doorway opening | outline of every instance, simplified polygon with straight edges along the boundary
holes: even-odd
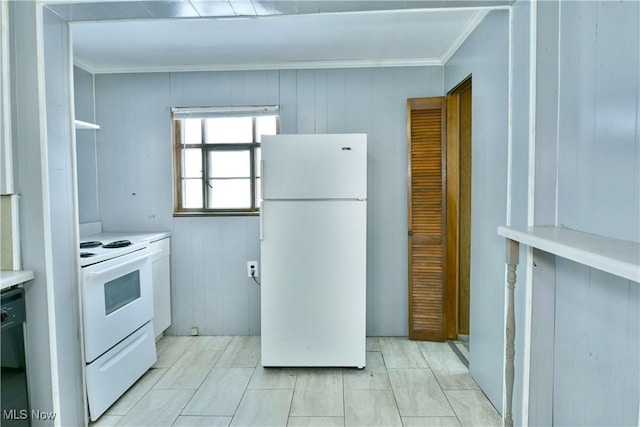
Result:
[[[472,103],[470,75],[444,97],[409,99],[407,103],[408,159],[409,180],[408,184],[409,302],[409,338],[417,340],[449,341],[456,353],[467,365],[469,357],[470,309],[471,187]]]

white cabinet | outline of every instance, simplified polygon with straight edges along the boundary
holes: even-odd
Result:
[[[170,266],[170,237],[151,242],[149,246],[152,254],[152,271],[154,294],[154,317],[153,324],[156,337],[160,336],[171,325]]]

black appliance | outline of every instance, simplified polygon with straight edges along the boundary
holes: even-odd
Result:
[[[1,355],[0,362],[1,370],[0,374],[1,398],[1,417],[0,424],[4,427],[21,426],[30,426],[30,415],[29,407],[23,326],[26,317],[23,288],[13,288],[0,292],[1,308],[0,314],[1,326],[1,345],[0,349]]]

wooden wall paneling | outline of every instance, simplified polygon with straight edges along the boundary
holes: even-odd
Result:
[[[280,70],[272,70],[270,71],[266,71],[266,76],[265,83],[267,87],[265,95],[265,104],[276,105],[280,105]]]
[[[445,93],[469,75],[473,75],[473,159],[472,178],[474,186],[472,196],[472,219],[471,288],[472,298],[470,310],[471,321],[470,342],[470,373],[496,408],[501,412],[503,403],[504,317],[505,274],[504,269],[504,241],[497,236],[497,227],[506,221],[506,205],[508,150],[509,72],[509,11],[491,11],[445,65],[444,70]]]
[[[555,343],[554,350],[561,358],[556,357],[558,367],[563,365],[563,372],[558,372],[554,377],[553,393],[562,393],[558,396],[554,396],[554,405],[563,405],[565,409],[555,408],[553,416],[557,423],[570,421],[578,425],[587,425],[586,403],[587,399],[589,377],[584,370],[588,364],[588,345],[587,338],[589,334],[589,289],[584,284],[589,282],[590,269],[584,266],[558,259],[556,280],[557,282],[555,316],[557,325],[565,323],[572,324],[571,330],[560,328],[554,332]],[[571,363],[564,363],[565,357],[571,357]]]
[[[10,84],[12,95],[13,154],[16,158],[14,178],[15,191],[20,193],[20,234],[23,265],[35,272],[35,278],[25,287],[26,315],[29,320],[26,324],[25,345],[29,350],[26,354],[26,363],[30,370],[28,380],[31,406],[46,411],[53,411],[52,367],[50,354],[51,344],[49,317],[50,305],[48,296],[47,265],[47,255],[43,240],[45,224],[49,223],[44,211],[45,171],[40,168],[33,168],[34,161],[40,164],[45,154],[41,142],[43,130],[41,124],[43,120],[40,107],[44,94],[38,90],[41,70],[38,65],[38,41],[36,36],[40,23],[36,8],[42,6],[33,2],[9,2],[9,29],[11,37],[10,54],[11,67]]]
[[[222,240],[225,244],[225,250],[222,255],[221,266],[225,266],[222,275],[223,317],[224,321],[223,330],[225,335],[247,335],[249,331],[248,295],[250,283],[246,275],[246,250],[247,246],[246,219],[242,217],[225,217],[218,221],[222,229],[221,234]],[[259,239],[255,239],[255,244],[259,244]]]
[[[316,70],[314,74],[314,80],[315,92],[314,96],[315,100],[315,104],[314,108],[315,114],[315,133],[328,133],[328,70]]]
[[[206,218],[193,218],[202,224],[202,232],[204,236],[203,243],[203,247],[206,252],[203,267],[203,275],[205,279],[206,291],[204,297],[205,301],[204,306],[205,314],[201,335],[225,335],[224,327],[225,323],[223,307],[224,307],[223,290],[223,273],[224,269],[222,263],[223,255],[226,250],[226,246],[215,242],[223,242],[222,232],[223,230],[221,224],[214,224]]]
[[[242,77],[242,94],[240,103],[247,105],[259,105],[266,104],[267,98],[266,94],[269,86],[268,83],[268,73],[264,72],[249,71],[245,71],[240,73]]]
[[[393,225],[394,213],[397,209],[392,199],[395,192],[394,173],[396,167],[394,153],[396,144],[393,143],[396,138],[388,120],[381,119],[390,115],[396,96],[393,83],[393,73],[388,69],[373,70],[372,92],[373,128],[368,141],[369,162],[368,167],[368,213],[370,228],[372,224],[388,224],[374,232],[370,232],[367,244],[368,268],[368,288],[367,297],[368,335],[394,336],[396,327],[395,315],[397,311],[396,288],[395,284],[397,279],[394,275],[394,262],[389,253],[389,249],[393,244],[393,237],[395,230]]]
[[[511,119],[512,123],[511,134],[511,155],[510,184],[512,189],[507,206],[507,224],[523,226],[527,224],[528,194],[526,190],[528,178],[528,143],[523,143],[529,139],[529,90],[530,18],[531,8],[529,3],[517,2],[512,8],[512,61]],[[515,325],[525,325],[526,301],[527,290],[526,278],[519,281],[521,285],[516,285],[515,292]],[[523,424],[523,376],[516,371],[513,398],[513,420],[519,425]],[[523,335],[516,330],[515,349],[515,366],[521,366],[526,369],[524,365],[525,355]],[[527,257],[527,249],[526,245],[520,245],[520,255],[521,265],[525,265]],[[520,269],[519,277],[525,278]]]
[[[559,157],[562,166],[559,172],[559,221],[569,227],[628,240],[630,235],[640,240],[640,190],[631,182],[637,182],[640,171],[640,160],[637,154],[632,155],[632,147],[637,145],[639,107],[638,103],[640,62],[638,58],[638,4],[633,1],[613,4],[568,4],[562,6],[561,52],[563,59],[560,77],[560,110],[562,114],[559,133],[560,139]],[[581,100],[579,109],[565,110],[572,99]],[[610,118],[610,105],[615,105],[619,111],[614,122]],[[612,49],[620,40],[625,40],[630,49]],[[628,127],[619,127],[614,123],[628,123]],[[586,181],[593,182],[593,186],[580,185]],[[576,72],[581,72],[581,79],[575,79]],[[583,117],[594,117],[589,122]],[[583,65],[589,64],[588,71]]]
[[[346,71],[342,69],[329,70],[327,78],[328,92],[328,112],[327,117],[329,133],[341,133],[348,132],[347,111],[349,106],[346,101],[347,84],[346,81]]]
[[[630,286],[638,288],[638,284],[611,275],[596,269],[590,269],[590,299],[588,309],[590,313],[603,313],[604,322],[595,315],[589,316],[588,350],[590,356],[587,360],[586,372],[588,377],[586,406],[584,410],[587,414],[587,424],[631,425],[639,421],[637,417],[640,404],[640,356],[639,347],[640,327],[637,311],[633,312],[629,310],[638,306],[637,292],[632,294]],[[612,351],[612,343],[617,343],[622,352]]]
[[[538,18],[536,36],[537,51],[536,56],[535,79],[545,84],[536,84],[535,90],[535,196],[533,207],[534,225],[556,224],[556,197],[558,162],[557,164],[558,142],[558,68],[559,64],[558,53],[559,37],[558,22],[560,11],[559,3],[546,2],[538,4],[537,9]]]
[[[191,222],[191,231],[189,251],[189,259],[192,271],[191,276],[191,284],[192,304],[193,310],[191,327],[197,327],[204,332],[208,329],[206,313],[208,309],[205,304],[207,293],[211,291],[209,284],[211,280],[205,274],[206,266],[210,261],[210,254],[209,243],[205,241],[205,237],[208,226],[205,218],[201,218],[195,217]],[[176,218],[177,222],[181,218]]]
[[[261,319],[260,286],[251,279],[246,278],[248,293],[248,333],[251,335],[260,335],[261,331]],[[259,235],[259,219],[256,217],[250,217],[244,224],[246,231],[246,250],[245,254],[246,260],[242,265],[246,271],[246,261],[257,260],[258,264],[259,272],[261,271],[260,258],[260,249],[259,238],[254,237]],[[258,277],[257,279],[259,283],[262,279]]]
[[[169,110],[170,106],[276,104],[281,106],[281,133],[298,133],[299,115],[311,114],[315,131],[325,127],[327,132],[368,132],[370,141],[369,162],[378,172],[370,174],[369,212],[371,216],[369,249],[377,251],[376,274],[369,273],[369,297],[375,299],[378,312],[369,317],[369,329],[385,335],[407,335],[406,198],[405,104],[407,98],[424,92],[424,87],[441,86],[442,72],[440,67],[433,73],[424,66],[396,69],[334,70],[304,70],[311,87],[301,87],[297,70],[199,73],[166,73],[131,75],[96,75],[96,84],[98,121],[102,124],[99,159],[101,171],[116,168],[118,175],[99,181],[102,217],[108,226],[150,227],[153,223],[149,216],[161,210],[160,228],[172,231],[173,324],[167,333],[189,335],[191,326],[198,326],[201,334],[259,333],[259,307],[255,284],[246,277],[246,261],[259,258],[257,218],[172,218],[172,194],[153,196],[165,180],[171,188],[171,148],[162,148],[164,144],[171,145]],[[147,205],[119,208],[119,201],[126,198],[124,188],[138,187]],[[129,164],[153,163],[148,174],[128,171],[118,160],[130,150],[133,157]],[[196,263],[189,255],[194,239],[200,242],[206,255],[204,265]],[[314,93],[310,103],[300,97],[298,90]],[[198,294],[201,301],[193,303]],[[430,78],[441,79],[434,83]]]
[[[117,75],[95,76],[96,94],[96,122],[102,120],[107,126],[101,126],[101,130],[96,133],[96,170],[97,178],[99,219],[106,225],[118,209],[114,209],[109,205],[113,201],[122,200],[122,196],[118,192],[125,188],[125,182],[129,174],[127,169],[122,167],[123,162],[121,158],[128,157],[127,153],[122,151],[126,146],[129,131],[134,131],[131,127],[133,122],[125,119],[127,115],[127,108],[131,103],[131,89],[126,83],[131,79],[131,75]]]
[[[348,105],[353,106],[357,105],[357,108],[346,108],[347,125],[350,132],[362,132],[371,135],[373,123],[373,118],[372,101],[373,97],[372,88],[372,69],[368,68],[362,69],[351,69],[345,70],[346,76],[346,96]]]
[[[14,174],[13,167],[13,151],[11,133],[11,110],[9,106],[11,105],[11,87],[9,79],[9,72],[10,68],[9,59],[10,54],[9,33],[9,12],[8,3],[0,3],[0,164],[2,167],[0,174],[0,194],[10,194],[14,192],[13,187]]]
[[[557,282],[554,385],[553,396],[554,403],[553,412],[554,424],[571,425],[636,425],[638,412],[638,332],[638,284],[565,260],[557,259]],[[557,326],[567,323],[572,325],[572,329]]]
[[[379,287],[384,288],[392,284],[389,294],[380,295],[393,301],[393,323],[389,335],[404,336],[408,335],[408,272],[407,265],[408,253],[406,228],[407,208],[407,182],[406,115],[406,99],[413,97],[417,94],[429,96],[441,95],[442,92],[431,92],[424,87],[439,83],[432,81],[432,77],[437,80],[438,76],[432,76],[428,69],[421,70],[405,68],[387,68],[378,70],[381,77],[379,85],[374,88],[374,94],[381,94],[380,103],[384,105],[386,110],[375,116],[374,127],[379,124],[385,128],[389,138],[378,142],[384,147],[391,145],[391,151],[383,151],[379,167],[387,171],[384,176],[385,185],[380,187],[379,198],[376,207],[389,204],[392,208],[386,217],[380,219],[382,224],[391,224],[389,240],[385,240],[383,244],[389,248],[394,248],[392,253],[383,253],[381,260],[393,260],[386,268],[390,281],[380,281]],[[389,81],[385,85],[384,80]]]
[[[593,202],[597,204],[597,211],[593,213],[592,231],[627,240],[640,241],[640,154],[640,76],[640,2],[620,2],[611,4],[597,4],[596,49],[597,69],[595,85],[595,98],[596,114],[594,122],[595,149],[594,156],[596,160],[591,177],[596,178],[593,182]],[[611,47],[620,45],[620,40],[629,40],[628,49]],[[615,122],[610,117],[612,104],[618,109]],[[635,158],[631,153],[635,145]],[[580,171],[586,175],[590,172]]]
[[[586,177],[590,180],[598,161],[595,155],[595,120],[583,121],[582,117],[596,117],[596,106],[594,102],[585,102],[596,98],[595,84],[596,80],[597,44],[596,36],[593,30],[597,24],[597,10],[595,2],[578,8],[577,5],[563,5],[563,16],[567,13],[573,15],[580,13],[580,25],[571,22],[571,28],[565,25],[562,26],[560,51],[563,56],[560,84],[562,95],[559,99],[559,110],[563,112],[559,128],[559,138],[561,142],[559,146],[558,160],[560,167],[558,174],[558,220],[570,227],[579,230],[589,230],[593,220],[590,215],[584,215],[594,206],[593,193],[591,186],[581,185]],[[564,112],[569,105],[576,105],[569,99],[585,99],[580,105],[579,114],[569,114]],[[577,72],[581,73],[581,85],[576,81],[575,76]],[[585,63],[591,65],[587,68],[583,69]]]
[[[533,260],[532,279],[536,284],[532,291],[532,307],[539,308],[532,311],[531,325],[537,325],[531,332],[531,347],[529,356],[531,360],[529,390],[529,422],[533,425],[554,425],[553,414],[554,341],[555,319],[553,313],[556,301],[556,257],[538,250],[533,250]]]
[[[315,95],[316,91],[315,82],[315,72],[312,70],[303,70],[297,71],[296,86],[297,132],[302,134],[311,133],[315,133],[315,108],[316,104]]]
[[[139,98],[136,108],[135,115],[138,123],[147,123],[146,129],[139,129],[130,145],[136,147],[136,159],[139,165],[146,164],[144,169],[138,167],[141,171],[139,177],[136,199],[141,223],[136,224],[136,228],[144,231],[169,230],[173,221],[170,209],[173,204],[173,196],[167,189],[173,188],[173,180],[171,174],[164,171],[171,171],[173,160],[172,156],[171,123],[170,110],[167,105],[170,98],[170,90],[168,84],[169,77],[161,73],[152,73],[152,75],[139,75],[136,81],[136,88]]]
[[[297,96],[296,91],[297,85],[296,74],[297,72],[293,70],[282,70],[279,75],[279,103],[281,107],[280,114],[280,133],[284,134],[297,133],[297,122],[298,124],[296,102]]]
[[[640,241],[640,190],[637,184],[640,171],[640,157],[638,153],[638,126],[640,90],[638,77],[640,36],[637,21],[640,14],[640,5],[634,1],[608,4],[586,3],[569,3],[561,5],[559,47],[561,60],[559,76],[558,183],[557,223],[580,230],[626,240]],[[627,307],[637,307],[637,284],[628,285],[594,270],[579,268],[567,262],[557,263],[558,286],[556,300],[554,406],[554,423],[595,424],[604,423],[603,409],[609,405],[613,419],[605,422],[620,425],[637,423],[639,396],[637,374],[632,385],[628,381],[638,369],[637,361],[640,356],[637,312],[629,311]],[[615,104],[617,113],[615,122],[610,119],[610,109]],[[603,371],[602,366],[607,363],[615,367]],[[625,48],[618,49],[620,40],[625,40]],[[616,123],[626,123],[631,126],[618,127]],[[614,342],[624,343],[623,351]]]
[[[44,186],[43,192],[38,194],[48,205],[44,212],[44,232],[39,243],[45,247],[45,256],[50,265],[46,274],[49,299],[49,313],[53,328],[48,330],[54,343],[47,352],[52,358],[53,399],[56,422],[62,425],[82,425],[85,420],[83,362],[78,333],[80,329],[80,310],[77,263],[78,221],[75,187],[75,150],[73,134],[74,130],[72,118],[73,106],[71,80],[72,73],[69,28],[66,21],[36,2],[35,8],[42,8],[42,37],[45,63],[40,65],[40,77],[45,76],[40,87],[44,92],[39,104],[46,108],[46,134],[40,141],[46,143],[46,150],[41,154],[46,166],[42,169]],[[33,174],[34,165],[41,165],[40,159],[29,158],[32,166],[26,170]],[[26,305],[34,304],[27,295]],[[21,223],[21,228],[33,225]]]
[[[229,72],[230,80],[231,96],[228,105],[238,105],[243,103],[245,93],[244,90],[245,84],[244,80],[244,76],[245,72]]]
[[[535,72],[536,83],[535,90],[530,96],[535,96],[535,141],[534,145],[535,169],[529,178],[533,180],[534,200],[530,199],[528,224],[539,225],[556,224],[557,200],[556,196],[558,164],[557,160],[558,146],[558,71],[559,61],[558,52],[559,40],[558,21],[560,12],[558,3],[547,3],[537,4],[536,43],[536,56],[535,67],[529,72]],[[553,406],[554,346],[553,334],[542,332],[555,330],[555,318],[548,309],[555,306],[555,261],[545,254],[533,249],[531,283],[535,284],[531,289],[531,324],[535,325],[531,334],[529,401],[529,422],[539,425],[554,423],[552,411]]]
[[[80,131],[75,133],[76,142],[78,209],[80,223],[99,221],[98,203],[97,172],[96,131]],[[95,122],[94,103],[94,88],[93,75],[77,67],[74,67],[74,101],[76,118],[89,122]]]
[[[191,259],[191,249],[192,223],[196,218],[186,217],[178,221],[174,221],[171,239],[172,248],[171,255],[171,313],[172,323],[167,333],[171,335],[190,335],[190,329],[194,321],[193,292],[193,267]],[[215,310],[219,307],[213,306],[209,306],[209,310]]]

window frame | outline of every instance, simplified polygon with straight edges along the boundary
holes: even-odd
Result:
[[[258,171],[258,166],[256,160],[256,152],[262,146],[258,140],[256,120],[258,116],[274,116],[276,121],[276,135],[280,130],[280,114],[278,106],[263,106],[259,107],[239,107],[219,108],[215,107],[191,108],[171,108],[174,167],[173,175],[174,195],[173,216],[254,216],[260,214],[260,202],[257,197],[258,186],[258,180],[262,178]],[[237,179],[239,178],[210,178],[208,160],[210,152],[217,152],[231,151],[249,151],[249,174],[251,206],[247,208],[207,208],[208,202],[208,187],[211,180]],[[206,120],[218,117],[252,117],[252,142],[232,143],[207,143],[207,131]],[[183,208],[183,183],[187,178],[183,177],[182,158],[184,149],[200,149],[202,165],[202,185],[202,208]],[[201,126],[201,141],[197,144],[183,144],[184,119],[199,119]]]

